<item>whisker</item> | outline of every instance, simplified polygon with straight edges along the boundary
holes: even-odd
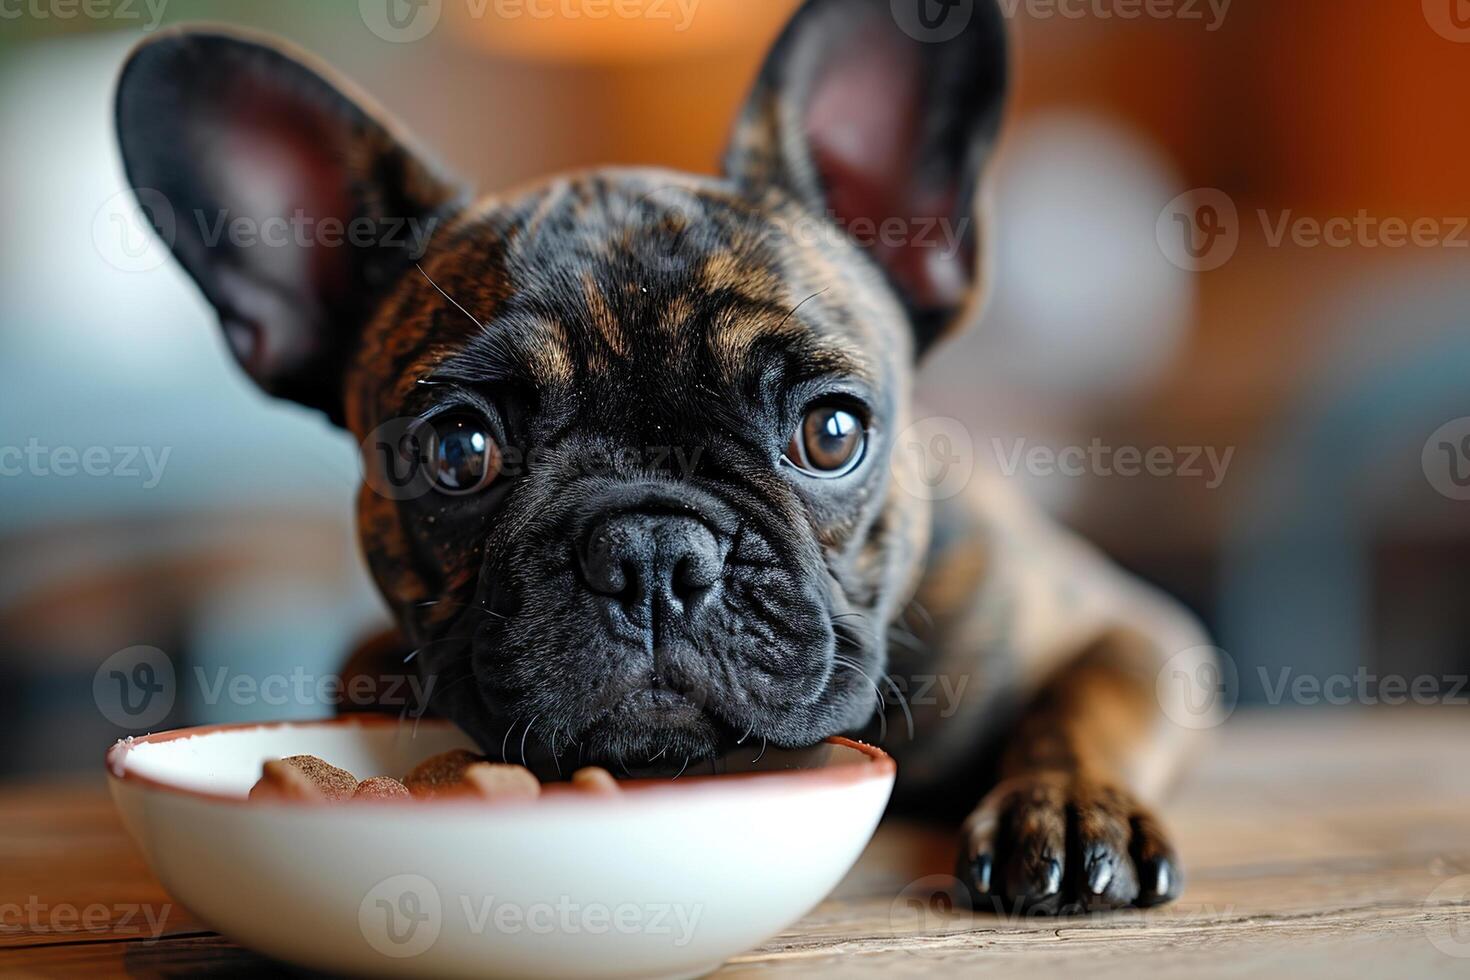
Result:
[[[509,735],[518,722],[518,719],[514,719],[507,727],[502,740],[502,762],[508,763],[507,747]]]
[[[908,702],[901,688],[890,674],[883,674],[883,679],[887,682],[894,692],[905,717],[909,740],[913,741],[915,737],[914,720]]]
[[[533,716],[533,717],[527,725],[523,733],[520,745],[521,764],[524,768],[527,762],[526,749],[527,738],[535,722],[540,716]]]
[[[482,332],[489,333],[488,329],[477,318],[450,296],[424,271],[421,264],[416,262],[415,267],[437,292],[479,327]]]
[[[879,723],[879,731],[878,740],[880,744],[886,740],[886,710],[887,704],[886,699],[878,685],[862,667],[854,661],[841,655],[835,655],[834,660],[835,665],[847,667],[860,675],[867,680],[875,695],[875,705],[874,710],[878,717]]]
[[[403,663],[407,663],[414,659],[417,655],[431,648],[447,643],[463,643],[467,642],[463,637],[457,636],[445,636],[428,642],[421,645],[416,649],[411,652],[404,658]]]

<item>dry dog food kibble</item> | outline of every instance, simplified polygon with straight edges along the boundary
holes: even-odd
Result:
[[[463,777],[468,768],[483,761],[482,757],[466,750],[453,750],[432,757],[421,762],[405,776],[403,782],[414,797],[429,798],[446,794],[457,794],[463,792]]]
[[[351,773],[331,765],[316,757],[308,755],[300,755],[266,762],[263,766],[262,777],[251,790],[250,799],[324,799],[334,801],[351,799],[357,787],[357,780]]]
[[[463,773],[463,785],[476,795],[485,798],[534,798],[540,795],[541,784],[529,770],[521,766],[481,762],[470,766]]]
[[[388,776],[375,776],[362,781],[358,784],[352,798],[356,800],[364,800],[408,799],[411,795],[406,786],[398,780]]]
[[[605,769],[598,767],[585,767],[574,772],[571,778],[572,785],[582,791],[600,794],[613,794],[621,791],[615,778]]]
[[[261,777],[248,794],[251,800],[292,800],[323,801],[458,798],[473,797],[484,799],[533,799],[540,795],[542,787],[532,771],[521,766],[490,763],[481,756],[466,750],[452,750],[422,761],[400,781],[388,776],[374,776],[359,782],[354,775],[309,754],[264,762]],[[570,782],[579,791],[600,794],[620,793],[617,781],[604,769],[592,767],[576,771]]]

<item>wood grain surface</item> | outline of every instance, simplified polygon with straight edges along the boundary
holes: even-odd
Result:
[[[826,973],[834,976],[960,974],[992,977],[1287,976],[1312,978],[1470,976],[1470,711],[1441,709],[1236,714],[1166,812],[1184,856],[1188,884],[1180,902],[1165,909],[1057,919],[1009,919],[952,908],[951,831],[909,823],[887,822],[841,887],[794,928],[728,963],[716,977]],[[255,976],[288,971],[209,932],[164,893],[129,842],[100,784],[14,787],[0,792],[0,968],[2,976]]]

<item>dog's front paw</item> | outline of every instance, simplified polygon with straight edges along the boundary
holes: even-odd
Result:
[[[1176,855],[1156,818],[1123,789],[1075,776],[1048,774],[1010,779],[995,788],[965,822],[957,871],[977,910],[1014,911],[1038,914],[1066,914],[1129,906],[1148,907],[1175,899],[1181,886]]]

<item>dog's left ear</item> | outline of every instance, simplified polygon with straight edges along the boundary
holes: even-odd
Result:
[[[998,133],[1008,77],[1006,31],[995,0],[807,0],[787,27],[766,62],[736,128],[725,162],[726,173],[749,194],[760,195],[773,185],[792,195],[817,215],[833,220],[878,263],[908,307],[920,353],[975,311],[980,290],[980,229],[976,209],[980,179]]]
[[[246,371],[267,392],[317,408],[342,422],[344,371],[363,327],[390,283],[413,266],[435,225],[455,212],[465,193],[420,155],[397,127],[331,72],[275,40],[213,29],[179,29],[158,34],[135,49],[123,70],[117,93],[116,117],[124,164],[145,212],[217,311],[229,346]]]

